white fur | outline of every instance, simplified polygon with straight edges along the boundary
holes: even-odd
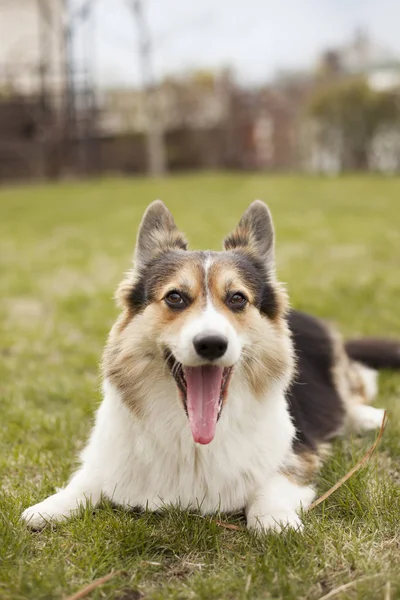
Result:
[[[296,511],[300,508],[306,508],[312,501],[315,495],[314,490],[308,486],[299,486],[291,482],[288,478],[277,472],[266,484],[264,489],[260,490],[248,505],[247,510],[247,523],[248,527],[258,530],[267,530],[272,529],[276,531],[280,531],[287,527],[291,527],[298,530],[303,528],[302,522]]]
[[[225,367],[229,367],[235,364],[239,361],[242,349],[242,344],[240,339],[234,328],[225,316],[214,308],[213,304],[208,300],[205,310],[191,320],[183,327],[181,332],[177,341],[173,340],[168,340],[173,353],[177,360],[186,366],[198,366],[207,362],[196,353],[193,343],[194,338],[199,334],[214,334],[221,335],[227,338],[228,342],[228,346],[224,355],[213,363]]]
[[[210,267],[213,261],[212,258],[213,257],[209,254],[207,254],[206,259],[204,263],[204,268],[206,280],[207,297],[208,295],[209,297],[209,293],[208,276]]]
[[[350,407],[348,411],[348,425],[351,430],[360,433],[375,429],[380,428],[384,415],[384,410],[361,404],[357,404]]]
[[[145,421],[139,419],[124,404],[117,389],[106,380],[104,384],[104,400],[97,413],[96,422],[88,444],[82,455],[82,466],[72,478],[66,488],[23,512],[23,518],[32,527],[41,527],[47,520],[59,521],[72,515],[87,498],[95,505],[103,494],[117,504],[154,510],[169,504],[200,510],[205,513],[246,509],[249,527],[257,529],[275,529],[287,525],[298,528],[300,523],[295,510],[311,501],[312,489],[295,486],[278,472],[290,455],[294,429],[289,414],[283,390],[276,390],[263,401],[255,399],[237,376],[233,375],[229,399],[218,424],[215,439],[207,446],[196,445],[193,441],[186,416],[177,397],[175,383],[165,378],[155,383],[153,396],[148,402],[149,412]]]
[[[351,431],[359,433],[379,428],[381,426],[384,414],[384,410],[356,403],[348,405],[347,424],[347,428]],[[355,363],[357,371],[363,382],[365,392],[366,400],[370,401],[374,399],[378,392],[378,372],[359,363]]]
[[[357,365],[358,371],[361,377],[364,384],[367,399],[371,401],[377,396],[378,390],[378,377],[379,373],[375,370],[358,363]]]

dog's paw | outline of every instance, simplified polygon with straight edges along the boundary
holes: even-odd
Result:
[[[351,410],[349,415],[351,422],[351,427],[356,433],[360,433],[380,428],[381,426],[385,411],[382,409],[375,408],[371,406],[361,405],[355,405]]]
[[[43,528],[48,520],[50,520],[49,515],[45,516],[44,510],[40,508],[43,503],[39,503],[23,511],[21,516],[21,520],[25,522],[27,526],[34,530]]]
[[[59,522],[64,520],[71,516],[71,504],[64,501],[61,494],[55,494],[42,502],[32,506],[27,509],[22,513],[21,518],[30,529],[40,529],[50,522]]]
[[[249,517],[247,524],[248,528],[254,531],[261,533],[270,531],[280,533],[290,529],[301,532],[304,526],[300,518],[295,511],[278,511],[268,515]]]

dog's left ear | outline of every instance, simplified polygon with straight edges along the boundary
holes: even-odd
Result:
[[[144,267],[155,258],[159,255],[169,250],[187,250],[187,242],[184,235],[178,229],[170,212],[162,201],[158,200],[150,204],[143,217],[139,228],[134,257],[134,262],[135,268],[139,270]]]
[[[266,204],[259,200],[255,200],[245,212],[241,218],[237,227],[224,241],[224,246],[225,250],[241,250],[254,256],[259,259],[271,269],[273,269],[275,261],[274,242],[275,237],[273,223],[271,214]]]

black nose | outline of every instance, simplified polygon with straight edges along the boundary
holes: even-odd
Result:
[[[224,355],[228,346],[228,341],[226,337],[220,335],[212,334],[198,334],[193,340],[194,346],[198,355],[205,359],[212,360],[219,358]]]

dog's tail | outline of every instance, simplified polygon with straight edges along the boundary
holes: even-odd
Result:
[[[359,362],[370,368],[378,370],[383,369],[400,369],[400,341],[376,338],[362,338],[346,341],[345,346],[347,353],[352,360]]]

